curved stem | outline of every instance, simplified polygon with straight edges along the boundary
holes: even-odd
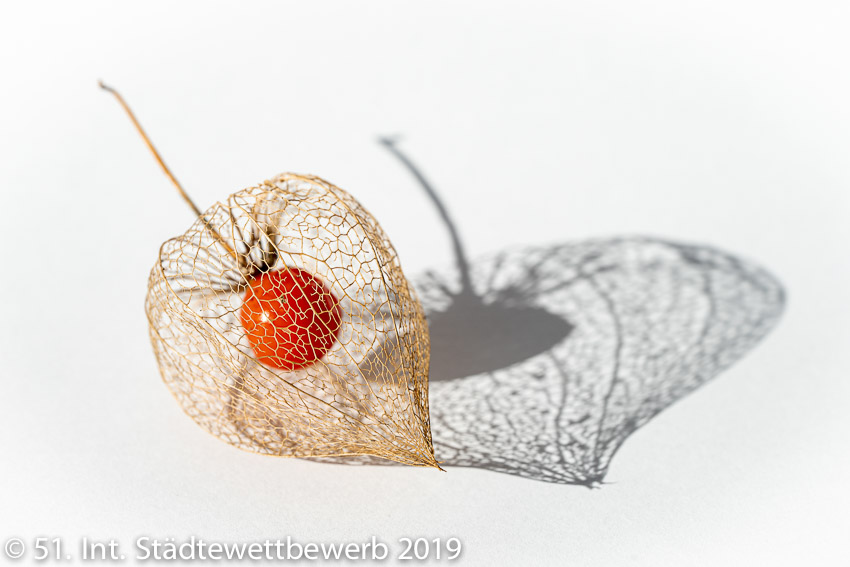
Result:
[[[450,236],[457,266],[461,281],[461,292],[457,295],[474,295],[475,293],[472,283],[469,265],[464,248],[455,224],[451,218],[447,209],[433,187],[410,159],[397,148],[395,138],[383,137],[378,140],[385,147],[411,172],[433,203],[448,231]]]
[[[239,256],[233,248],[223,239],[218,231],[210,225],[200,209],[190,197],[165,163],[161,156],[147,135],[139,122],[127,103],[117,90],[99,81],[98,83],[101,88],[110,93],[115,97],[127,114],[145,143],[164,172],[176,187],[180,195],[200,219],[202,219],[206,227],[210,232],[227,251],[236,258],[237,262],[240,260]]]
[[[99,86],[114,95],[117,100],[126,112],[147,146],[165,173],[176,187],[180,195],[198,216],[202,216],[202,212],[188,195],[182,186],[167,166],[159,153],[156,149],[127,103],[118,91],[99,80]]]

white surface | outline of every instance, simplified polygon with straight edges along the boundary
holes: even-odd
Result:
[[[492,5],[365,3],[139,3],[132,9],[109,3],[5,4],[0,15],[2,90],[0,112],[0,240],[3,244],[0,315],[0,444],[0,537],[119,538],[126,548],[139,535],[247,540],[293,536],[303,541],[396,540],[399,536],[460,537],[466,547],[461,564],[662,565],[846,565],[850,558],[850,384],[850,267],[848,199],[850,140],[847,9],[843,3],[703,2],[660,1]],[[148,341],[143,305],[147,274],[161,241],[184,230],[192,220],[113,100],[95,87],[99,77],[121,89],[180,179],[203,205],[284,170],[316,173],[351,191],[382,221],[409,273],[449,261],[448,241],[422,192],[374,139],[393,132],[442,193],[474,254],[516,243],[542,243],[625,233],[650,234],[714,245],[760,262],[785,284],[790,301],[779,327],[744,360],[637,432],[617,455],[601,490],[552,485],[481,470],[348,467],[262,457],[238,451],[204,433],[182,414],[160,381]]]

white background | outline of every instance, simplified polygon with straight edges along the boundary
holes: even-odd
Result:
[[[139,535],[247,540],[291,535],[304,541],[395,540],[400,536],[461,537],[465,547],[462,564],[655,565],[847,565],[850,560],[850,222],[850,94],[848,10],[842,2],[667,2],[468,3],[331,2],[215,3],[5,3],[0,10],[0,241],[3,255],[0,270],[0,537],[63,536],[69,546],[80,536],[121,539],[127,549]],[[441,191],[472,253],[492,251],[513,243],[538,244],[620,234],[648,234],[715,245],[768,267],[786,285],[790,304],[776,331],[738,364],[637,432],[614,459],[605,486],[597,490],[548,484],[481,470],[349,467],[257,456],[234,449],[204,433],[183,415],[160,380],[149,345],[143,306],[147,275],[162,240],[186,230],[192,219],[112,98],[96,88],[99,77],[121,89],[180,179],[203,206],[282,171],[316,173],[349,190],[373,212],[391,236],[409,273],[451,261],[447,238],[432,208],[410,177],[374,140],[393,133]]]

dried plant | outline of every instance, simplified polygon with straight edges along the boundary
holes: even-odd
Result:
[[[186,233],[164,243],[150,277],[146,306],[151,338],[163,379],[185,412],[207,431],[239,448],[280,456],[305,457],[373,455],[411,465],[436,466],[429,425],[428,398],[429,338],[421,305],[404,277],[394,248],[374,218],[348,193],[317,177],[286,174],[237,193],[201,213],[169,171],[119,94],[105,86],[118,98],[162,166],[199,218]],[[289,276],[287,288],[266,287],[275,297],[261,299],[257,284],[271,274]],[[245,312],[263,301],[274,303],[266,311]],[[255,321],[263,333],[245,323]]]

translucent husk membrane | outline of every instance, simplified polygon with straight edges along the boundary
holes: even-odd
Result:
[[[348,193],[317,177],[285,174],[237,193],[207,210],[185,234],[164,243],[150,277],[146,306],[152,343],[163,379],[186,413],[208,432],[239,448],[279,456],[304,457],[372,455],[412,465],[436,466],[429,425],[428,394],[429,338],[422,307],[403,274],[394,248],[374,218]],[[297,267],[319,277],[338,299],[343,315],[337,341],[319,361],[301,370],[287,371],[267,367],[256,359],[238,315],[249,281],[259,273]]]

